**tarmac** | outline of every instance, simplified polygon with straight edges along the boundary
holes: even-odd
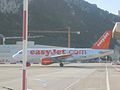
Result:
[[[64,65],[64,67],[59,67],[59,64],[55,63],[57,64],[53,64],[46,66],[39,64],[35,64],[29,67],[27,67],[27,90],[120,90],[120,84],[119,86],[120,78],[120,66],[118,65],[111,65],[111,63],[73,63]],[[22,90],[22,65],[18,64],[1,64],[0,67],[0,90]]]

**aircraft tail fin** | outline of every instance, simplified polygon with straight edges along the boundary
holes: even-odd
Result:
[[[92,49],[108,49],[109,48],[110,40],[112,35],[112,31],[106,31],[101,37],[92,47]]]

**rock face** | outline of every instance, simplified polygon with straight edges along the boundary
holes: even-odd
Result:
[[[5,14],[10,13],[17,13],[18,12],[20,7],[22,3],[20,0],[0,0],[0,11],[3,13],[7,13]]]
[[[112,14],[97,7],[97,5],[93,4],[91,4],[83,0],[29,0],[29,30],[61,30],[66,29],[67,26],[71,27],[71,30],[76,30],[81,32],[81,33],[78,40],[79,47],[89,47],[107,30],[112,30],[114,25],[116,21],[120,21],[120,17]],[[22,14],[23,0],[0,0],[0,34],[2,34],[6,36],[18,36],[22,35]],[[39,39],[35,40],[36,42],[37,43],[42,44],[63,46],[67,46],[67,36],[65,35],[61,37],[61,34],[57,35],[57,37],[53,34],[48,34],[49,38]],[[72,47],[75,47],[76,39],[76,35],[72,35],[71,39],[72,41],[71,43]],[[14,40],[9,40],[5,43],[15,43]],[[2,40],[0,40],[1,44],[2,42]]]

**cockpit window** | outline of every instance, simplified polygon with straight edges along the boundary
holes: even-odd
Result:
[[[21,51],[17,54],[22,54],[22,51]]]

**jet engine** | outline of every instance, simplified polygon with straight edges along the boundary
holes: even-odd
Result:
[[[41,64],[44,65],[48,65],[53,63],[53,58],[42,58],[42,60]]]

